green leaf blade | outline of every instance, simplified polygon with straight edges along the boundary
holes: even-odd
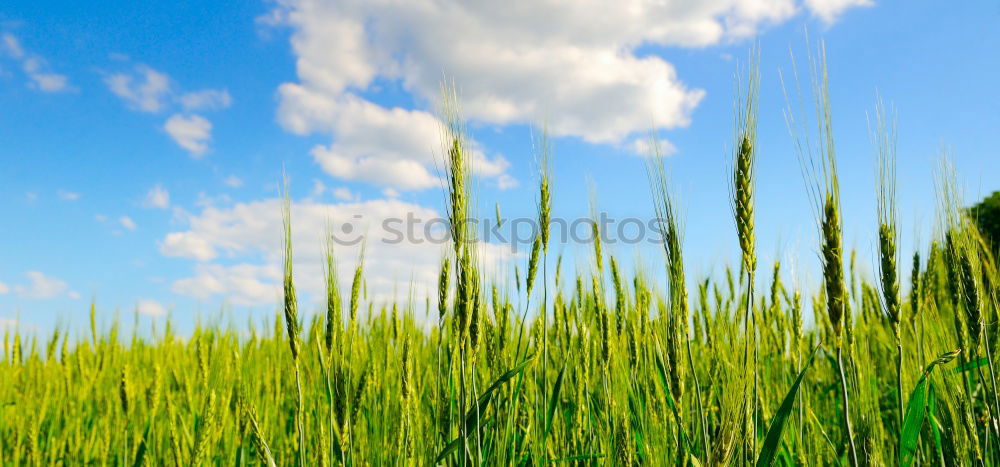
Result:
[[[779,449],[781,437],[786,423],[792,411],[798,390],[805,374],[814,359],[819,347],[817,346],[812,352],[784,399],[778,410],[772,418],[769,428],[756,463],[756,467],[769,467],[774,461]]]

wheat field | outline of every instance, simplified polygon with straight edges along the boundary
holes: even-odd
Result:
[[[77,336],[58,329],[50,337],[6,332],[0,369],[0,460],[11,465],[535,465],[551,463],[582,465],[994,465],[1000,462],[1000,411],[992,350],[997,347],[998,277],[996,259],[963,207],[955,176],[945,163],[940,167],[935,237],[919,251],[899,251],[895,201],[895,133],[892,114],[879,105],[872,128],[878,155],[877,218],[868,227],[879,251],[874,281],[857,269],[855,252],[843,249],[842,206],[822,58],[813,77],[818,123],[789,118],[815,214],[815,248],[823,263],[818,288],[801,288],[784,265],[758,263],[753,213],[773,207],[755,204],[755,179],[756,149],[757,73],[751,66],[738,101],[731,166],[732,214],[742,258],[719,277],[687,277],[681,219],[698,220],[679,210],[664,159],[653,154],[647,168],[655,214],[664,227],[662,267],[666,285],[603,250],[597,234],[586,266],[569,267],[552,251],[547,228],[540,231],[513,279],[487,279],[470,224],[453,221],[451,246],[443,257],[435,301],[378,303],[366,297],[364,262],[358,260],[353,277],[336,277],[336,245],[327,247],[326,308],[304,320],[296,301],[290,233],[293,220],[285,210],[284,298],[271,326],[246,330],[204,324],[188,336],[175,335],[168,322],[149,337],[121,335],[118,323],[98,329],[95,305],[90,308],[90,333]],[[449,124],[444,130],[445,210],[452,221],[476,216],[472,162],[456,105],[446,105]],[[537,191],[539,225],[548,225],[558,186],[551,183],[548,159],[543,156]]]

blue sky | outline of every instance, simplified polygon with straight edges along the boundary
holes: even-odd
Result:
[[[144,326],[170,313],[182,329],[225,308],[228,320],[265,319],[278,302],[278,189],[283,168],[291,181],[299,282],[305,307],[313,310],[320,284],[319,250],[327,217],[336,225],[360,215],[370,231],[383,219],[415,212],[427,219],[444,211],[436,172],[438,87],[443,76],[454,80],[477,152],[480,210],[490,218],[498,201],[505,217],[534,216],[537,165],[532,146],[533,127],[544,121],[553,134],[554,211],[566,218],[587,215],[590,186],[600,209],[615,217],[652,215],[643,157],[635,149],[652,125],[670,150],[669,167],[685,215],[687,263],[695,276],[719,271],[738,251],[728,205],[727,170],[732,137],[734,76],[755,40],[761,45],[761,77],[758,233],[764,265],[779,255],[806,286],[818,275],[814,223],[783,112],[787,108],[777,70],[791,80],[791,49],[804,76],[807,39],[825,39],[844,201],[847,248],[857,248],[860,270],[870,275],[875,215],[874,152],[865,115],[875,107],[876,91],[898,110],[899,207],[904,254],[931,238],[934,170],[943,152],[951,156],[970,200],[1000,188],[1000,155],[993,140],[1000,131],[999,5],[988,0],[950,3],[851,0],[666,2],[657,8],[644,2],[581,1],[573,11],[558,2],[418,2],[284,0],[271,2],[102,2],[99,8],[74,2],[7,2],[0,17],[0,186],[3,246],[0,250],[0,325],[47,332],[55,325],[83,327],[90,299],[96,299],[103,322],[140,310]],[[419,297],[435,275],[442,247],[428,244],[387,246],[369,243],[369,294],[376,300],[407,296],[410,282]],[[613,252],[640,258],[655,272],[662,264],[654,249],[614,244]],[[486,247],[490,275],[520,259],[501,246]],[[342,278],[354,264],[356,247],[339,248]],[[568,245],[556,249],[587,264],[586,247]]]

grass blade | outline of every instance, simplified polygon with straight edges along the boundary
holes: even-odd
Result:
[[[561,388],[564,378],[566,367],[565,362],[559,373],[556,380],[550,398],[546,421],[547,421],[543,436],[543,443],[546,439],[551,430],[553,423],[553,418],[557,405]]]
[[[691,448],[690,443],[685,430],[679,413],[671,392],[666,367],[663,360],[662,353],[658,347],[656,354],[656,363],[660,379],[667,402],[675,418],[679,430],[682,443],[686,450],[690,452]]]
[[[786,423],[792,411],[798,389],[805,374],[810,367],[819,348],[818,345],[811,353],[793,384],[784,399],[778,410],[773,417],[756,463],[756,467],[767,467],[772,464],[778,451],[782,434]]]
[[[900,438],[900,465],[906,467],[912,464],[915,454],[921,426],[926,412],[928,397],[928,377],[936,366],[950,362],[960,353],[960,349],[941,355],[927,366],[913,390],[907,403],[906,411]]]
[[[147,452],[147,443],[149,436],[151,425],[151,423],[147,422],[142,438],[137,450],[133,464],[133,467],[140,467],[144,465],[146,452]]]
[[[987,365],[989,361],[987,357],[984,357],[977,360],[967,362],[959,366],[952,370],[953,373],[960,373],[976,369],[983,366]]]
[[[471,408],[465,416],[466,433],[478,431],[480,416],[487,408],[494,392],[504,384],[523,371],[532,361],[534,355],[530,355],[521,362],[502,375],[489,386],[478,399],[476,406]],[[443,450],[439,453],[434,462],[435,464],[439,464],[453,452],[464,444],[461,435],[447,444]]]

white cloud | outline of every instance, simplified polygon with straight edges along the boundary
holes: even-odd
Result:
[[[160,249],[163,254],[167,256],[185,257],[195,259],[201,261],[207,261],[217,258],[217,253],[213,244],[202,236],[186,232],[173,232],[167,234],[162,243]]]
[[[68,78],[64,75],[53,73],[40,72],[33,68],[31,70],[24,68],[36,88],[45,92],[57,92],[69,89]]]
[[[875,3],[871,0],[804,0],[811,12],[828,24],[835,22],[839,15],[850,8],[857,7],[868,7]]]
[[[223,180],[223,183],[227,186],[233,188],[238,188],[243,186],[243,180],[237,176],[233,175],[230,175]]]
[[[198,198],[195,203],[198,207],[205,207],[216,206],[222,204],[229,204],[232,200],[228,194],[223,194],[215,196],[208,195],[204,192],[198,192]]]
[[[147,192],[143,203],[145,207],[164,209],[168,208],[170,204],[170,198],[169,193],[162,185],[158,183]]]
[[[167,312],[165,307],[160,303],[154,300],[146,299],[142,299],[137,302],[136,309],[140,314],[152,317],[160,317],[166,315]]]
[[[311,193],[311,197],[317,197],[322,195],[327,189],[325,185],[322,181],[313,179],[313,187]]]
[[[60,200],[67,201],[75,201],[79,199],[81,195],[79,193],[66,191],[64,190],[60,190],[56,193]]]
[[[344,187],[339,187],[332,190],[333,195],[337,200],[346,201],[356,200],[357,196],[353,193],[348,188]]]
[[[109,219],[108,218],[106,215],[102,214],[98,214],[94,216],[94,219],[99,222],[105,222]]]
[[[196,114],[188,116],[180,114],[173,114],[166,122],[163,129],[172,137],[177,144],[189,152],[193,157],[197,158],[203,155],[208,149],[208,143],[211,137],[212,124],[205,118]]]
[[[804,7],[800,0],[582,0],[575,2],[556,0],[466,1],[453,0],[397,2],[386,0],[284,0],[257,23],[291,26],[298,80],[280,85],[278,119],[286,129],[296,134],[329,133],[334,143],[313,149],[312,155],[327,173],[340,179],[365,181],[401,189],[419,189],[437,185],[428,161],[438,144],[438,119],[425,110],[387,108],[360,97],[362,92],[377,92],[383,81],[398,82],[421,106],[439,101],[440,83],[444,76],[457,82],[464,115],[472,121],[498,125],[545,122],[554,136],[574,136],[593,143],[622,143],[651,126],[661,130],[687,126],[705,91],[685,85],[672,64],[657,56],[639,53],[642,46],[703,47],[750,37],[763,28],[788,20]],[[866,0],[807,0],[804,8],[826,18]],[[501,178],[502,168],[480,174]],[[509,175],[500,185],[511,186]]]
[[[233,266],[225,266],[213,264],[201,264],[196,267],[194,276],[175,281],[170,288],[176,293],[201,299],[207,299],[213,296],[224,296],[234,304],[247,306],[277,303],[281,298],[281,270],[276,266],[265,266],[249,264],[240,264]]]
[[[500,190],[505,190],[517,187],[519,182],[511,176],[507,174],[501,174],[497,179],[497,185]]]
[[[4,33],[0,38],[0,51],[12,58],[16,59],[20,59],[24,57],[25,53],[18,39],[12,33]]]
[[[286,84],[281,87],[282,102],[279,111],[279,121],[292,132],[302,134],[324,130],[336,134],[336,141],[328,146],[317,146],[312,151],[313,158],[330,175],[346,180],[357,180],[409,189],[420,189],[439,185],[438,181],[428,168],[433,165],[434,152],[439,146],[440,125],[438,120],[428,112],[406,110],[401,108],[387,109],[355,96],[345,96],[336,103],[328,102],[324,96],[318,96],[302,86]],[[319,106],[310,111],[307,106]]]
[[[304,86],[286,83],[278,90],[282,98],[278,117],[283,126],[294,133],[328,132],[335,135],[335,140],[330,146],[316,146],[311,152],[317,163],[330,175],[345,180],[358,180],[405,190],[414,190],[440,186],[439,179],[431,173],[435,163],[435,154],[439,153],[441,122],[429,112],[399,108],[388,109],[353,95],[331,97],[318,94]],[[474,156],[477,173],[486,176],[499,176],[508,165],[502,157],[490,159],[477,150]]]
[[[46,275],[38,271],[29,271],[24,275],[28,280],[28,284],[23,284],[15,285],[13,289],[16,295],[24,299],[48,299],[55,298],[65,293],[68,289],[68,285],[63,281]]]
[[[45,59],[37,55],[28,53],[25,51],[17,37],[10,33],[5,33],[0,36],[0,53],[20,62],[21,68],[30,81],[28,87],[45,92],[54,92],[67,91],[72,89],[66,76],[48,70],[48,65]]]
[[[323,289],[322,272],[323,236],[329,221],[338,242],[335,247],[341,279],[350,278],[361,248],[361,242],[353,243],[363,233],[368,232],[365,264],[369,295],[374,301],[392,298],[394,292],[408,290],[411,278],[419,300],[425,292],[434,290],[443,245],[431,241],[444,240],[445,231],[433,230],[428,237],[420,224],[410,239],[393,243],[399,236],[382,228],[386,219],[406,219],[409,214],[418,219],[429,220],[441,216],[435,210],[397,200],[373,200],[361,202],[323,203],[308,199],[292,203],[293,244],[295,257],[294,270],[297,289],[317,298]],[[209,206],[197,214],[188,215],[188,230],[169,233],[159,246],[165,256],[188,258],[197,261],[192,276],[175,281],[172,285],[173,292],[198,298],[223,297],[239,305],[261,305],[278,303],[281,296],[281,199],[274,198],[221,208]],[[492,263],[506,256],[508,251],[499,246],[483,245],[482,261]],[[397,231],[405,229],[400,223]]]
[[[379,77],[399,80],[423,101],[436,103],[443,73],[458,83],[467,118],[496,124],[546,122],[554,135],[575,135],[593,142],[615,142],[652,124],[662,129],[687,125],[691,111],[705,94],[680,82],[672,65],[655,56],[639,57],[633,52],[641,44],[703,46],[752,33],[759,22],[783,20],[795,12],[792,0],[763,1],[763,6],[748,7],[746,2],[720,1],[699,2],[597,1],[574,2],[522,0],[506,3],[501,11],[493,2],[413,2],[389,7],[386,1],[352,1],[332,3],[319,0],[287,1],[287,21],[294,29],[292,42],[302,87],[327,99],[323,104],[332,105],[353,89],[366,89]],[[287,83],[281,88],[282,104],[301,115],[317,111],[315,106],[302,106],[288,91]],[[560,18],[557,28],[550,19]]]
[[[0,295],[4,295],[8,293],[9,292],[9,288],[5,283],[1,282],[0,283]]]
[[[204,89],[199,91],[180,93],[168,75],[143,64],[136,64],[131,71],[115,73],[107,76],[105,82],[111,91],[126,102],[128,106],[134,110],[152,113],[158,113],[169,108],[171,103],[176,102],[183,109],[184,113],[174,113],[164,123],[163,128],[173,140],[195,158],[201,157],[208,149],[208,144],[211,139],[212,123],[204,117],[190,112],[226,109],[232,104],[232,98],[227,89]]]
[[[135,222],[131,218],[127,216],[123,216],[119,218],[119,222],[122,227],[130,231],[136,230],[137,226]]]
[[[655,146],[648,136],[634,138],[626,147],[632,154],[645,157],[654,156],[658,151],[660,155],[665,156],[673,155],[677,152],[677,148],[669,141],[662,138],[657,138]]]
[[[207,89],[199,91],[186,93],[180,96],[178,100],[184,109],[188,111],[211,110],[216,110],[228,108],[232,102],[232,98],[226,89],[219,90],[213,89]]]
[[[165,106],[165,100],[171,90],[170,78],[165,74],[145,65],[139,64],[130,72],[115,73],[105,78],[105,82],[111,92],[124,100],[132,109],[153,113],[161,111]]]

